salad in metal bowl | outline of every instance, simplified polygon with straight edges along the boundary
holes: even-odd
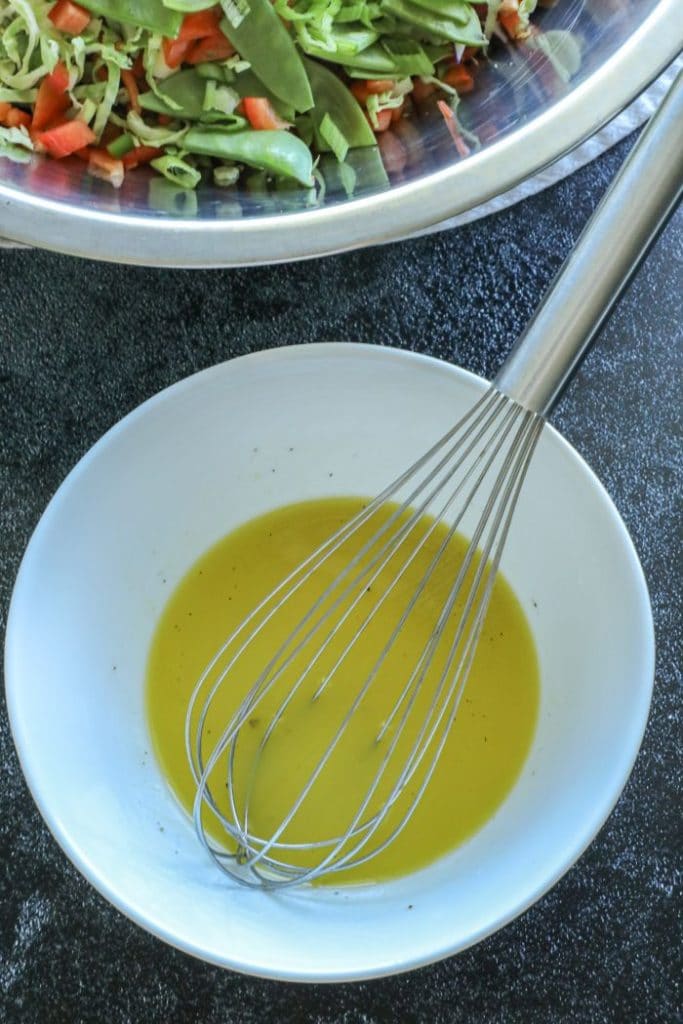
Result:
[[[351,196],[361,174],[365,180],[402,172],[412,123],[426,105],[440,112],[457,153],[463,156],[479,143],[457,113],[461,95],[483,87],[481,74],[497,44],[516,47],[522,60],[532,61],[539,79],[551,91],[570,79],[580,61],[580,48],[570,32],[542,31],[532,19],[537,6],[552,6],[547,0],[290,0],[129,0],[0,0],[0,156],[26,162],[34,151],[58,160],[71,157],[83,160],[89,173],[119,188],[128,172],[143,165],[182,189],[195,189],[203,179],[226,189],[252,175],[317,195],[332,183]]]

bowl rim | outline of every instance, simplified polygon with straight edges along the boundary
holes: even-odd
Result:
[[[23,716],[19,710],[21,686],[14,670],[18,660],[14,652],[20,589],[44,520],[67,490],[118,434],[159,405],[219,374],[229,365],[280,360],[294,360],[312,355],[391,358],[402,362],[417,362],[447,374],[455,373],[480,389],[487,383],[478,376],[435,357],[399,349],[359,343],[336,343],[297,345],[264,350],[219,363],[180,380],[147,399],[112,426],[73,467],[48,504],[26,548],[14,586],[8,614],[5,647],[5,688],[10,728],[24,778],[47,827],[71,863],[112,906],[143,929],[177,949],[216,966],[267,979],[309,983],[336,983],[385,977],[423,967],[459,953],[489,937],[526,912],[570,870],[597,836],[614,808],[632,772],[648,720],[654,682],[655,641],[653,617],[646,580],[634,544],[617,509],[602,483],[578,452],[549,423],[543,428],[551,434],[554,442],[585,477],[594,494],[604,508],[619,539],[623,557],[628,562],[637,596],[638,609],[646,642],[643,653],[644,679],[639,708],[634,711],[634,724],[631,733],[632,745],[624,771],[600,805],[595,807],[552,874],[543,878],[522,900],[471,935],[466,943],[442,944],[423,956],[407,956],[402,962],[376,965],[364,971],[342,969],[336,973],[313,968],[281,970],[226,956],[212,956],[197,943],[178,938],[141,909],[126,900],[79,848],[55,811],[42,800],[40,779],[33,772],[23,729]]]
[[[384,192],[308,211],[232,220],[199,220],[112,214],[46,199],[0,182],[1,232],[15,241],[83,257],[141,265],[204,268],[269,264],[316,257],[396,240],[439,223],[502,194],[572,150],[610,120],[650,84],[681,50],[683,34],[670,31],[680,0],[659,0],[656,7],[611,58],[560,101],[494,144],[449,167]]]

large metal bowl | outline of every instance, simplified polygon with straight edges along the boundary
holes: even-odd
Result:
[[[478,89],[461,107],[468,128],[477,133],[485,125],[483,146],[460,160],[439,114],[433,109],[422,110],[405,142],[410,159],[401,176],[383,184],[372,178],[349,199],[330,192],[322,201],[300,192],[272,188],[256,178],[239,191],[202,188],[196,194],[174,193],[144,172],[129,175],[120,192],[86,174],[81,163],[39,160],[20,165],[0,158],[0,234],[30,244],[104,260],[157,265],[197,267],[269,263],[321,255],[397,238],[462,212],[508,189],[578,145],[621,110],[676,56],[683,44],[682,0],[557,0],[557,5],[541,13],[543,29],[570,29],[582,43],[582,64],[565,88],[549,90],[543,62],[522,61],[514,48],[501,47],[480,78]]]

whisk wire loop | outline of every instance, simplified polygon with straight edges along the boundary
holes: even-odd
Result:
[[[292,885],[363,863],[388,846],[407,825],[433,774],[451,728],[475,652],[512,514],[543,420],[491,387],[460,421],[424,455],[301,564],[230,634],[202,673],[188,705],[185,734],[188,758],[197,786],[192,818],[203,843],[218,865],[245,884],[272,887]],[[384,580],[372,606],[317,682],[311,700],[314,704],[335,679],[390,597],[444,520],[448,525],[411,595],[308,778],[270,835],[258,835],[250,829],[251,806],[259,761],[297,695],[375,584]],[[492,471],[496,475],[465,555],[439,611],[434,628],[376,734],[375,743],[385,748],[351,820],[340,834],[298,843],[286,838],[287,830],[311,793],[429,585],[436,570]],[[334,579],[326,585],[267,662],[208,752],[206,728],[211,705],[259,634],[342,546],[390,502],[392,509]],[[317,646],[279,700],[260,741],[245,792],[238,798],[236,780],[237,747],[241,729],[315,639]],[[399,745],[415,712],[416,702],[447,631],[451,642],[431,698],[399,771],[387,780]],[[372,839],[420,772],[415,791],[387,835],[372,846]],[[204,817],[205,807],[238,848],[236,854],[208,838]],[[221,808],[212,790],[215,769],[226,758],[227,812]],[[308,868],[290,860],[289,855],[320,850],[320,858]],[[372,805],[385,781],[389,787],[378,809]],[[458,601],[463,605],[455,623],[450,623]],[[426,515],[431,519],[426,528],[415,532]]]
[[[207,769],[204,765],[201,744],[208,710],[214,697],[245,650],[287,602],[325,561],[384,504],[450,440],[462,429],[469,420],[473,420],[464,438],[475,428],[497,398],[499,404],[502,397],[491,388],[468,413],[421,458],[383,491],[378,497],[289,574],[282,583],[263,600],[224,642],[206,667],[195,687],[188,706],[185,734],[187,754],[197,785]],[[262,685],[285,649],[300,632],[333,589],[337,589],[370,548],[380,539],[409,506],[415,495],[414,491],[369,540],[333,582],[332,587],[322,593],[281,648],[277,650],[233,716],[218,744],[222,752],[236,730],[255,708],[259,699],[266,695]],[[191,741],[191,726],[195,705],[204,686],[226,652],[246,628],[277,596],[277,601],[246,637],[215,680],[202,708],[195,732],[195,745]],[[430,481],[451,456],[447,454],[428,476]]]
[[[224,680],[246,648],[266,626],[286,601],[301,588],[314,570],[318,569],[338,550],[351,534],[357,530],[409,480],[462,430],[467,427],[462,440],[476,427],[480,420],[502,397],[494,388],[490,388],[447,433],[440,438],[425,454],[391,483],[352,520],[343,526],[284,578],[281,583],[260,602],[226,639],[206,666],[194,688],[188,704],[185,727],[186,754],[197,785],[204,771],[201,741],[209,706]],[[234,643],[270,604],[270,609],[251,631],[217,678],[205,698],[195,730],[195,742],[192,744],[192,726],[195,707],[214,670]],[[385,532],[401,512],[397,512],[381,529],[381,533]],[[351,568],[350,564],[338,579],[343,579]],[[233,719],[239,718],[239,709]]]
[[[372,858],[388,846],[407,825],[433,774],[453,723],[485,618],[497,570],[512,516],[526,471],[542,425],[539,417],[527,412],[523,429],[515,440],[521,456],[517,471],[507,479],[491,535],[482,552],[466,606],[463,612],[435,695],[403,769],[381,809],[360,828],[356,827],[371,799],[409,717],[409,705],[362,804],[347,831],[339,840],[338,850],[342,850],[351,837],[362,834],[360,841],[342,856],[335,857],[335,850],[318,867],[323,870],[337,871],[348,867],[352,860],[354,867]],[[400,821],[382,843],[363,856],[358,855],[375,833],[428,752],[450,704],[451,709],[427,771],[419,788]],[[436,709],[466,629],[475,601],[479,597],[464,651],[438,713]],[[432,650],[425,649],[421,658],[422,667],[415,685],[416,668],[408,685],[413,685],[412,702],[431,662]],[[453,608],[462,582],[461,575],[454,584],[439,620],[445,624]],[[511,458],[509,457],[499,476],[495,490],[498,494],[510,468]],[[477,552],[477,542],[473,536],[466,556],[470,565]],[[493,560],[489,561],[492,546],[497,535],[498,542]],[[483,593],[478,595],[482,578],[485,582]],[[494,502],[490,500],[488,506],[489,512]],[[504,530],[499,537],[501,522]]]

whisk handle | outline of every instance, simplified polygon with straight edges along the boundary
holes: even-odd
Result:
[[[494,382],[500,390],[534,412],[545,414],[550,410],[645,253],[675,208],[683,190],[683,71],[677,77],[667,96],[632,150],[555,279],[525,332],[516,343]]]

